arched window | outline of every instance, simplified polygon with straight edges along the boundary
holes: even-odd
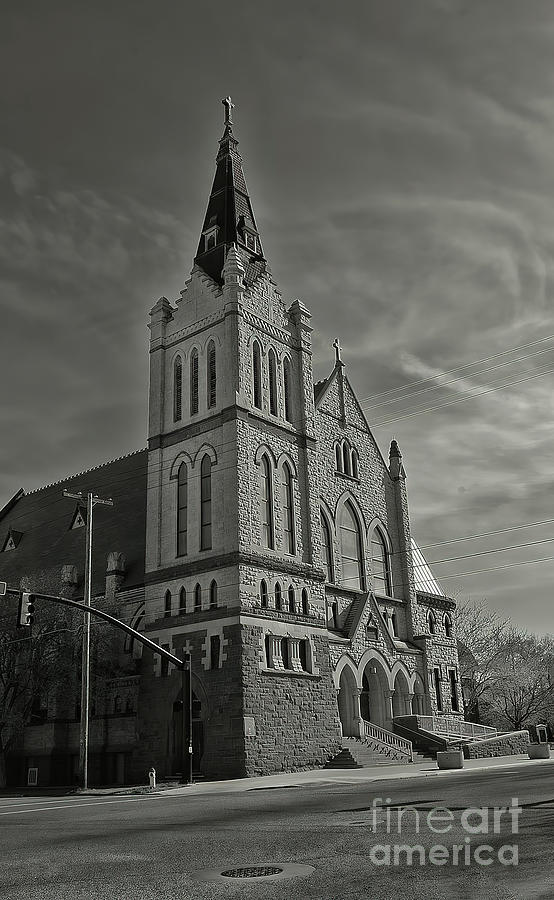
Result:
[[[217,584],[215,580],[212,580],[210,587],[210,608],[216,608],[218,603],[218,597]]]
[[[198,353],[196,349],[193,349],[190,361],[190,415],[198,414]]]
[[[262,607],[267,608],[268,606],[268,595],[267,584],[265,580],[262,580],[260,586],[260,602]]]
[[[321,512],[322,542],[322,560],[327,582],[332,584],[334,580],[333,572],[331,531],[325,515]]]
[[[261,371],[261,354],[259,345],[256,340],[253,345],[253,403],[256,408],[261,409],[262,407]]]
[[[337,472],[343,472],[342,453],[341,446],[337,443],[335,447],[336,467]]]
[[[177,556],[187,555],[187,529],[188,507],[188,476],[186,464],[183,462],[179,468],[177,481],[178,485],[177,494]]]
[[[291,387],[292,389],[291,380],[291,373],[290,360],[286,357],[283,364],[283,378],[284,400],[284,412],[286,421],[292,422],[292,418]]]
[[[278,581],[275,585],[275,590],[274,594],[275,598],[275,610],[282,610],[282,593],[281,586]]]
[[[342,584],[349,589],[364,590],[364,584],[362,557],[362,544],[358,521],[351,503],[347,501],[344,505],[341,513],[340,528],[342,567]]]
[[[294,511],[293,476],[289,466],[286,462],[283,466],[283,480],[282,484],[283,496],[283,522],[284,548],[286,552],[292,555],[295,555]]]
[[[434,612],[430,610],[427,617],[428,623],[428,629],[430,634],[434,636],[436,629],[436,618]]]
[[[296,612],[296,604],[295,593],[294,589],[292,585],[290,585],[288,591],[288,600],[289,612],[294,613]]]
[[[198,582],[195,587],[194,594],[194,611],[196,612],[201,610],[202,606],[202,599],[201,588]]]
[[[390,568],[390,559],[385,540],[379,529],[375,528],[372,535],[371,544],[373,584],[375,592],[384,594],[388,596],[392,596],[392,586]]]
[[[351,458],[352,462],[352,476],[357,479],[359,478],[358,456],[357,451],[353,449]]]
[[[201,467],[201,523],[200,550],[206,550],[211,549],[212,545],[211,484],[211,461],[209,455],[205,454],[202,460]]]
[[[213,408],[216,404],[216,349],[214,341],[212,340],[208,343],[207,354],[207,404],[208,408]]]
[[[186,591],[183,586],[180,591],[179,598],[179,615],[184,615],[186,612]]]
[[[177,357],[174,364],[173,395],[173,416],[174,422],[180,421],[182,417],[182,362],[180,357]]]
[[[351,469],[350,446],[346,440],[343,444],[343,472],[347,475],[351,475]]]
[[[165,594],[164,607],[164,616],[169,618],[172,614],[172,602],[171,593],[168,589]]]
[[[278,408],[277,407],[277,381],[276,358],[273,349],[270,349],[268,355],[269,385],[269,401],[270,413],[273,415],[277,415]]]
[[[453,630],[452,627],[452,621],[449,615],[447,613],[444,618],[444,624],[445,634],[448,638],[452,637]]]
[[[273,508],[272,485],[272,470],[267,455],[264,454],[261,459],[260,476],[260,514],[262,546],[270,549],[274,548]]]
[[[302,612],[305,616],[309,614],[309,601],[307,589],[303,587],[302,592]]]

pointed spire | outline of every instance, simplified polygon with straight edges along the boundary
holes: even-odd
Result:
[[[406,475],[402,460],[402,456],[397,441],[393,439],[391,442],[389,453],[389,471],[393,480],[398,481],[406,478]]]
[[[224,131],[219,143],[219,149],[216,159],[216,170],[195,261],[198,266],[220,285],[223,281],[223,270],[230,246],[235,245],[245,271],[245,284],[251,284],[267,267],[242,167],[242,159],[238,151],[238,142],[233,133],[232,111],[234,106],[229,95],[222,102],[225,108]]]

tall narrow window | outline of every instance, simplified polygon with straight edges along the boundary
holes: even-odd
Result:
[[[262,407],[261,373],[261,354],[259,345],[256,340],[253,345],[253,400],[254,406],[261,410]]]
[[[180,591],[179,598],[179,615],[184,615],[186,612],[186,591],[183,586]]]
[[[302,591],[302,612],[305,616],[309,614],[309,602],[308,593],[305,587]]]
[[[430,634],[434,636],[436,629],[436,618],[434,613],[431,609],[428,614],[428,629]]]
[[[268,595],[267,584],[265,580],[262,580],[260,587],[260,603],[263,608],[268,608]]]
[[[294,589],[292,585],[290,585],[288,591],[288,600],[289,612],[296,613],[296,604],[295,593]]]
[[[169,618],[172,614],[172,603],[171,592],[168,590],[165,595],[164,604],[164,616]]]
[[[335,447],[336,467],[336,471],[341,472],[343,471],[342,450],[340,444],[337,443]]]
[[[282,610],[282,593],[281,586],[278,581],[275,585],[275,610]]]
[[[447,613],[444,618],[444,624],[445,634],[448,638],[452,637],[452,621],[449,615]]]
[[[351,475],[351,467],[350,446],[346,440],[343,444],[343,472],[347,475]]]
[[[194,596],[194,612],[200,611],[202,607],[201,592],[201,588],[198,582],[195,587]]]
[[[210,587],[210,608],[216,608],[218,604],[218,592],[216,580],[212,580]]]
[[[174,422],[180,421],[182,417],[182,365],[181,358],[177,357],[174,364],[173,397],[173,416]]]
[[[192,352],[190,362],[190,414],[194,415],[198,413],[199,404],[198,403],[198,353],[195,348]]]
[[[188,476],[186,464],[182,463],[178,471],[177,522],[177,556],[187,555],[187,529],[188,507]]]
[[[358,455],[356,450],[352,450],[352,458],[351,456],[352,464],[352,476],[357,479],[359,478]]]
[[[291,373],[290,362],[288,358],[285,358],[283,365],[283,378],[284,400],[284,412],[286,421],[292,422],[291,386]]]
[[[330,528],[325,515],[321,512],[322,542],[322,560],[327,582],[332,584],[334,580],[333,572],[332,555],[332,545]]]
[[[362,560],[362,545],[359,525],[351,503],[347,501],[342,510],[340,525],[341,551],[342,561],[342,583],[346,588],[362,590],[364,588]]]
[[[272,478],[271,466],[267,457],[264,453],[261,460],[260,475],[260,514],[262,546],[270,549],[274,549],[273,509],[272,488],[271,478]]]
[[[283,496],[283,520],[284,548],[287,553],[294,555],[295,551],[294,512],[293,477],[289,466],[286,462],[283,466],[283,480],[282,484]]]
[[[218,669],[220,666],[220,649],[221,643],[219,635],[213,635],[210,639],[210,669]]]
[[[201,521],[200,550],[207,550],[212,548],[212,526],[211,493],[211,461],[209,456],[205,454],[202,460],[201,467]]]
[[[276,359],[273,349],[270,349],[268,355],[269,387],[269,399],[270,413],[273,415],[277,415],[277,382]]]
[[[208,408],[213,408],[216,404],[216,350],[214,341],[213,340],[209,342],[207,350],[207,404]]]
[[[434,682],[436,698],[438,712],[443,710],[443,703],[441,685],[441,676],[439,668],[434,668]]]
[[[449,673],[450,686],[451,698],[451,705],[452,711],[457,712],[459,711],[459,704],[457,687],[457,683],[456,670],[450,668]]]
[[[388,596],[392,596],[392,587],[390,567],[390,559],[385,541],[383,536],[377,527],[373,532],[371,542],[373,584],[375,592],[384,594]]]

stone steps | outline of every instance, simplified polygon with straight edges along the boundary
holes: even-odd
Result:
[[[382,751],[369,746],[362,740],[354,738],[343,738],[341,751],[337,755],[327,762],[325,768],[340,769],[348,769],[388,765],[400,765],[405,764],[410,761],[406,758],[398,759],[392,758],[388,756],[384,747]]]

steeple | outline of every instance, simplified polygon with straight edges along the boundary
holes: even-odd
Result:
[[[235,244],[245,270],[245,285],[251,285],[267,268],[242,168],[242,159],[238,151],[238,141],[233,134],[232,111],[234,105],[228,97],[221,101],[225,107],[225,125],[223,135],[219,142],[219,149],[216,159],[216,170],[195,260],[196,264],[220,285],[223,280],[222,272],[229,248]]]

